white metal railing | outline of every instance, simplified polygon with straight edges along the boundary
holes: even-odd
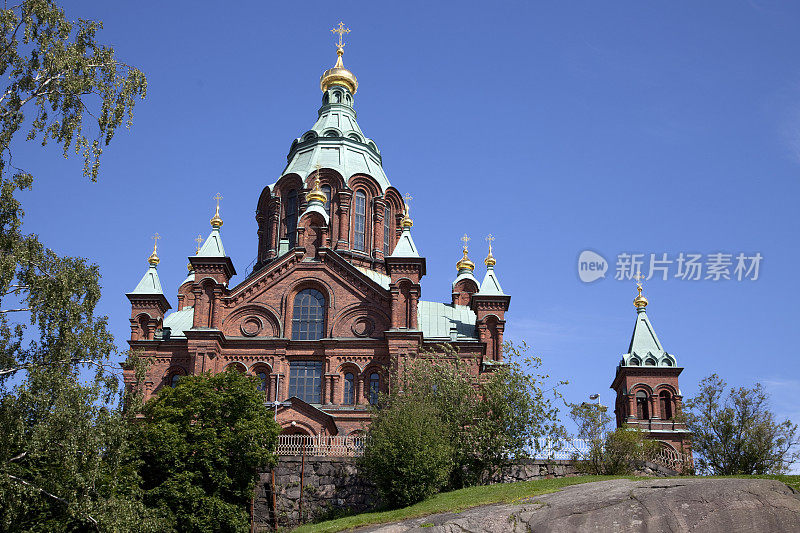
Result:
[[[299,456],[303,455],[310,456],[339,457],[362,457],[366,442],[366,437],[362,435],[338,436],[332,436],[318,435],[314,436],[302,435],[279,435],[275,454],[282,456]]]
[[[692,467],[692,458],[691,456],[666,447],[662,447],[660,449],[653,459],[653,462],[661,465],[676,471],[681,472]]]
[[[587,440],[583,439],[558,439],[538,438],[539,449],[537,450],[535,446],[529,446],[525,449],[528,456],[535,459],[572,460],[576,455],[580,458],[585,457],[590,450],[590,446]]]

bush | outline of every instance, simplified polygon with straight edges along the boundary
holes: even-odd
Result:
[[[453,450],[447,430],[442,423],[440,414],[434,406],[407,396],[392,402],[383,409],[377,412],[368,430],[369,444],[361,461],[361,466],[367,477],[375,483],[386,504],[391,507],[403,507],[424,500],[439,491],[447,482],[453,466]]]

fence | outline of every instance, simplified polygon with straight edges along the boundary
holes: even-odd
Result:
[[[330,436],[318,435],[314,436],[302,435],[279,435],[276,454],[283,456],[298,456],[303,455],[320,457],[357,457],[362,456],[366,442],[366,437],[362,435],[338,436]]]
[[[581,439],[561,439],[557,440],[545,438],[538,438],[538,446],[528,446],[525,451],[530,458],[537,459],[570,460],[576,456],[583,457],[589,452],[590,447],[588,441]]]

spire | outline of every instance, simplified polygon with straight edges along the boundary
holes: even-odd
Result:
[[[459,274],[470,272],[474,271],[475,266],[473,262],[468,258],[468,244],[470,237],[465,233],[461,239],[463,243],[463,257],[457,262],[456,266],[458,270]]]
[[[410,210],[409,203],[413,198],[410,194],[406,193],[404,197],[405,201],[405,212],[404,217],[401,222],[402,232],[400,237],[390,257],[411,257],[420,258],[419,253],[411,235],[411,227],[413,227],[413,221],[409,215]]]
[[[480,286],[479,295],[486,295],[493,296],[504,295],[498,279],[494,271],[494,266],[496,265],[496,261],[492,254],[492,243],[496,238],[490,233],[486,239],[489,244],[489,252],[484,262],[487,268],[486,274]]]
[[[162,237],[157,233],[153,235],[154,245],[152,253],[148,258],[149,267],[145,274],[136,287],[130,294],[151,295],[163,295],[163,291],[157,271],[157,266],[160,261],[157,255],[157,241]]]
[[[220,231],[223,222],[219,214],[220,201],[223,197],[218,192],[212,199],[216,200],[216,211],[210,222],[212,230],[205,242],[196,252],[196,256],[205,257],[225,257],[226,255],[222,242]]]
[[[624,354],[621,362],[621,366],[646,366],[675,367],[677,363],[675,357],[665,351],[645,310],[649,302],[642,294],[642,285],[641,280],[645,278],[639,273],[633,277],[637,282],[637,295],[633,301],[637,313],[637,317],[627,354]]]
[[[338,27],[332,29],[330,32],[338,34],[337,51],[337,60],[334,67],[325,71],[320,79],[320,87],[322,92],[326,92],[329,87],[336,85],[342,86],[348,90],[353,94],[357,91],[358,83],[355,75],[349,70],[344,67],[342,58],[345,44],[343,41],[343,34],[350,34],[350,29],[344,27],[344,23],[340,22]]]
[[[314,184],[311,190],[306,195],[307,204],[306,208],[300,217],[301,219],[312,212],[318,213],[324,220],[326,225],[329,224],[329,216],[325,210],[325,203],[328,199],[325,194],[321,191],[321,182],[319,178],[322,166],[318,164],[314,167],[316,167],[317,176],[314,180]]]
[[[642,294],[642,285],[641,281],[645,277],[638,271],[634,278],[637,282],[637,286],[638,294],[633,301],[638,313],[643,313],[649,302]]]

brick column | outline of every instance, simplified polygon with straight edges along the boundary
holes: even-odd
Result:
[[[352,192],[343,190],[338,192],[338,197],[337,201],[339,218],[338,242],[336,246],[337,249],[349,249],[349,231],[350,219],[349,214]]]
[[[409,290],[410,306],[409,315],[410,313],[408,329],[418,330],[418,303],[421,292],[419,286],[416,286]]]
[[[268,249],[266,257],[269,259],[276,258],[279,238],[279,225],[281,202],[279,197],[273,197],[270,202],[268,223],[270,227]]]
[[[658,407],[659,407],[658,402],[658,397],[654,394],[650,394],[648,400],[649,398],[650,410],[650,419],[660,419],[660,413]]]
[[[222,294],[222,288],[218,286],[214,288],[213,296],[213,300],[210,302],[212,306],[211,313],[211,322],[210,327],[217,329],[220,329],[222,320],[221,318],[222,312],[221,311],[222,304],[221,300]]]
[[[628,418],[635,418],[636,414],[635,396],[632,394],[628,394],[627,396],[628,408]]]
[[[383,259],[384,257],[383,249],[384,237],[384,214],[386,206],[386,201],[380,198],[375,198],[373,202],[373,250],[372,255],[374,259]]]

